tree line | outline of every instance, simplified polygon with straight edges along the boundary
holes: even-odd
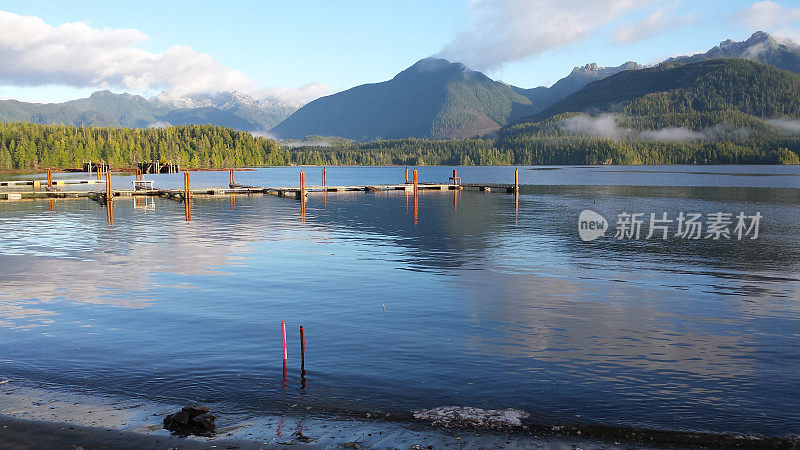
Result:
[[[0,169],[18,169],[48,167],[58,168],[77,167],[84,161],[107,161],[113,166],[129,166],[139,162],[159,161],[166,162],[176,162],[186,167],[206,167],[284,165],[291,163],[289,152],[273,140],[257,137],[247,132],[210,125],[193,125],[143,129],[129,128],[81,127],[61,125],[46,125],[19,122],[15,123],[0,123]]]
[[[797,134],[777,132],[763,121],[744,115],[715,113],[715,117],[683,115],[679,114],[620,119],[619,126],[635,129],[644,127],[687,126],[703,130],[710,138],[667,142],[642,139],[634,135],[615,139],[569,133],[558,124],[570,115],[562,115],[543,122],[519,124],[502,131],[496,139],[471,139],[449,140],[409,139],[381,140],[364,143],[342,140],[312,140],[313,145],[285,148],[275,141],[233,129],[207,125],[193,125],[143,129],[83,127],[21,123],[0,123],[0,169],[68,168],[80,166],[83,161],[106,161],[116,167],[131,166],[138,162],[160,161],[177,163],[184,167],[213,168],[237,166],[324,165],[540,165],[599,164],[609,162],[616,164],[799,164],[800,138]],[[734,126],[702,128],[725,118]]]

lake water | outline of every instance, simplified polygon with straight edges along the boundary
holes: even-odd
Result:
[[[310,194],[304,221],[297,200],[261,195],[194,199],[191,222],[184,221],[184,205],[174,201],[117,199],[111,226],[101,205],[88,200],[56,200],[50,212],[47,201],[0,202],[0,377],[51,388],[158,401],[213,403],[217,410],[247,415],[285,412],[386,412],[403,417],[413,410],[449,405],[524,409],[539,423],[583,423],[721,432],[800,433],[800,171],[797,167],[729,166],[610,167],[522,167],[518,208],[513,194],[472,192],[421,192],[415,217],[413,196],[403,192]],[[758,239],[646,239],[647,222],[639,239],[614,239],[617,215],[624,212],[676,216],[681,212],[761,215]],[[395,183],[403,181],[403,168],[331,167],[327,171],[329,185]],[[299,167],[237,172],[237,183],[263,186],[297,185]],[[513,168],[506,167],[458,168],[463,182],[513,183]],[[579,238],[577,216],[587,208],[609,220],[606,236],[587,243]],[[227,185],[228,172],[193,172],[192,188]],[[445,182],[453,168],[420,167],[420,181]],[[180,187],[183,175],[145,176],[163,187]],[[305,384],[300,373],[299,325],[306,330]],[[289,352],[284,381],[280,321],[286,321]],[[320,168],[306,168],[308,185],[320,183]],[[130,187],[131,177],[113,177],[116,187]]]

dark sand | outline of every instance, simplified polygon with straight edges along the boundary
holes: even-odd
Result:
[[[226,414],[224,409],[209,405],[217,417],[217,435],[213,437],[173,437],[161,426],[165,415],[179,410],[181,406],[29,387],[9,382],[0,385],[0,449],[90,449],[115,448],[130,449],[209,448],[224,449],[287,448],[357,448],[398,448],[402,449],[451,448],[599,449],[646,448],[800,448],[800,441],[796,436],[779,439],[745,435],[722,435],[618,428],[583,425],[521,427],[511,431],[492,431],[458,428],[451,429],[431,426],[420,422],[393,421],[386,418],[318,415],[309,412],[289,411],[256,417]]]

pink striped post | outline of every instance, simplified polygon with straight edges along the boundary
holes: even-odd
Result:
[[[284,363],[287,359],[287,347],[286,334],[285,321],[281,321],[282,334],[283,346],[283,355]]]

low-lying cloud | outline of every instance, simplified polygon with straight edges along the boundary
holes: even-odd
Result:
[[[800,133],[800,120],[792,119],[772,119],[765,121],[770,125],[781,130],[786,131],[793,133]]]
[[[640,130],[633,130],[628,128],[620,127],[617,120],[619,116],[612,114],[603,114],[598,116],[578,115],[561,121],[557,124],[561,129],[569,133],[593,137],[607,138],[616,140],[625,139],[638,139],[659,142],[677,142],[706,140],[713,141],[731,137],[740,138],[747,137],[748,133],[747,129],[732,129],[726,125],[720,124],[707,128],[701,132],[682,127],[667,127],[656,129]],[[800,131],[800,121],[796,124]]]
[[[80,22],[51,26],[39,17],[19,15],[0,10],[0,83],[18,86],[62,85],[82,88],[86,87],[120,89],[139,92],[167,90],[174,95],[228,91],[256,92],[259,88],[258,83],[241,72],[219,64],[209,55],[198,52],[186,46],[177,45],[159,53],[142,50],[136,46],[149,39],[147,35],[134,29],[95,28]],[[274,89],[275,93],[293,101],[300,99],[307,100],[323,91],[322,85],[314,85],[298,89]]]
[[[585,115],[580,115],[566,119],[560,122],[559,125],[564,131],[575,134],[579,134],[594,137],[599,137],[615,139],[619,139],[624,137],[632,131],[618,126],[614,115],[610,114],[604,114],[602,115],[593,117]]]
[[[665,142],[674,142],[706,139],[707,135],[682,127],[667,127],[665,128],[650,130],[643,130],[638,133],[640,137],[649,140]]]

